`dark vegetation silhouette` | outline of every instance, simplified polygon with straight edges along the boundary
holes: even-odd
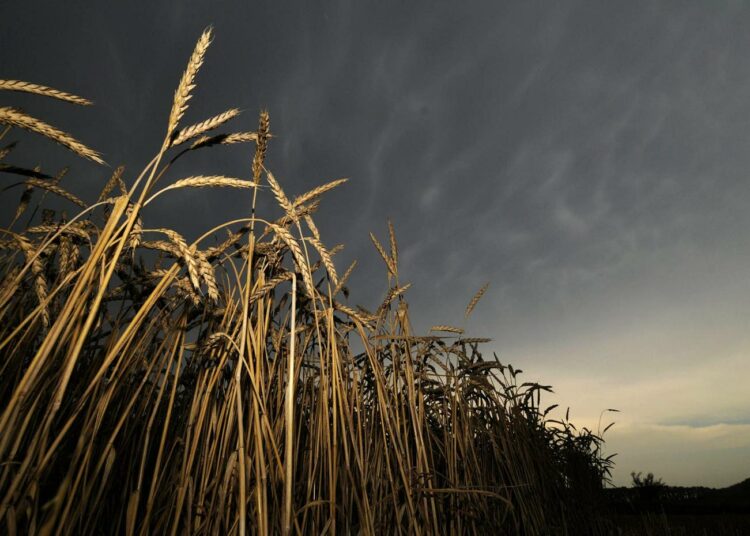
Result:
[[[750,534],[750,478],[726,488],[717,489],[702,487],[684,487],[670,486],[649,472],[644,478],[641,473],[631,473],[632,486],[628,488],[615,488],[604,491],[607,497],[606,502],[619,526],[627,527],[636,532],[659,534]]]

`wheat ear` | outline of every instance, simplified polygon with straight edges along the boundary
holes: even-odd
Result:
[[[311,299],[314,299],[315,293],[315,288],[309,268],[301,249],[296,240],[288,230],[272,223],[271,227],[277,236],[289,247],[298,269],[302,274],[304,285]]]
[[[212,34],[212,28],[208,27],[203,32],[199,39],[189,60],[188,64],[175,92],[173,103],[168,122],[168,137],[173,134],[188,107],[188,101],[190,100],[192,91],[195,87],[194,80],[204,60],[205,54],[211,42]]]
[[[338,284],[332,293],[332,296],[336,296],[341,290],[344,286],[357,264],[357,260],[355,258],[339,280]]]
[[[189,150],[193,150],[198,148],[211,146],[219,144],[226,145],[249,142],[258,140],[258,136],[257,132],[237,132],[239,133],[219,134],[212,136],[202,136],[192,143]]]
[[[203,121],[189,126],[177,132],[176,136],[172,142],[171,146],[179,145],[210,130],[217,128],[238,115],[241,111],[233,108]]]
[[[279,184],[274,177],[272,173],[267,171],[267,179],[274,196],[281,207],[289,218],[296,219],[296,212],[293,206]]]
[[[384,249],[375,236],[371,231],[370,233],[370,237],[375,247],[385,262],[389,272],[395,277],[397,276],[397,271],[392,259],[387,255]]]
[[[312,237],[307,237],[306,240],[311,243],[318,252],[327,271],[330,279],[334,287],[338,287],[338,276],[330,253],[318,238]]]
[[[454,333],[461,334],[465,331],[463,329],[452,326],[446,325],[438,325],[430,327],[430,331],[441,331]]]
[[[489,287],[489,283],[486,283],[474,296],[469,303],[466,309],[465,314],[465,319],[469,316],[481,298]]]
[[[82,208],[87,208],[87,204],[77,197],[58,186],[48,181],[32,178],[28,178],[23,182],[28,186],[44,189],[68,200]]]
[[[348,181],[347,177],[346,178],[338,179],[317,187],[302,195],[295,198],[292,205],[296,208],[316,198]]]
[[[89,148],[68,134],[40,120],[26,114],[17,109],[10,107],[0,107],[0,123],[18,127],[39,134],[64,146],[80,156],[100,164],[105,164],[99,153]]]
[[[127,190],[123,181],[122,176],[124,172],[124,166],[118,166],[114,171],[110,178],[107,182],[99,195],[98,202],[105,200],[114,187],[118,186],[121,195],[127,194]]]
[[[265,110],[261,110],[259,118],[259,124],[257,134],[256,150],[254,154],[252,165],[253,178],[256,183],[260,182],[261,173],[267,148],[267,143],[269,136],[270,122],[269,113]]]
[[[72,103],[85,106],[94,104],[87,99],[46,86],[23,81],[13,80],[0,80],[0,90],[5,90],[30,93],[37,94]]]

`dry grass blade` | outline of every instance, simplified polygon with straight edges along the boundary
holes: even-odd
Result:
[[[18,127],[41,135],[58,143],[66,147],[80,156],[100,164],[106,164],[101,158],[100,154],[84,145],[68,134],[44,122],[26,114],[12,107],[0,107],[0,123]]]
[[[170,146],[176,146],[185,142],[210,130],[217,128],[228,121],[240,114],[240,110],[233,108],[222,113],[198,123],[189,126],[177,132],[176,136]]]
[[[295,209],[301,205],[305,204],[331,190],[348,181],[347,177],[341,179],[335,180],[315,188],[304,194],[295,198],[292,204]]]
[[[27,177],[31,177],[46,180],[54,180],[54,177],[50,175],[41,172],[41,167],[37,166],[32,170],[15,166],[4,164],[0,164],[0,172],[8,173],[22,176]]]
[[[469,303],[466,309],[465,314],[465,318],[468,318],[471,313],[474,309],[477,304],[487,290],[489,286],[489,282],[479,289],[479,290],[474,296]]]
[[[46,86],[17,80],[0,80],[0,90],[6,90],[30,93],[36,94],[80,105],[87,106],[93,103],[87,99]]]
[[[178,126],[181,119],[188,107],[188,101],[190,100],[192,91],[195,87],[194,80],[204,60],[206,52],[211,42],[212,34],[212,30],[209,26],[202,34],[199,39],[189,60],[188,64],[175,92],[173,103],[168,122],[167,132],[170,137]]]

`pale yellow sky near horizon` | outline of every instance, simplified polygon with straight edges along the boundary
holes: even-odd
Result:
[[[508,362],[523,366],[525,380],[552,384],[555,393],[542,400],[543,405],[559,403],[558,414],[569,406],[571,421],[579,428],[585,426],[597,432],[601,412],[608,408],[618,409],[620,413],[605,413],[601,418],[601,429],[614,420],[616,424],[605,433],[606,454],[616,453],[613,483],[620,486],[630,486],[630,472],[652,472],[669,485],[725,487],[750,477],[750,424],[747,420],[747,380],[750,375],[750,336],[738,336],[730,341],[705,336],[681,345],[690,333],[690,324],[674,331],[626,333],[619,337],[554,348],[561,365],[575,361],[574,356],[585,360],[586,354],[606,355],[613,365],[608,371],[565,370],[547,362],[542,366],[534,366],[532,357],[552,350],[544,347],[528,348],[521,354],[505,353]],[[654,369],[651,375],[638,374],[641,369]],[[672,363],[672,367],[661,366],[663,362]]]

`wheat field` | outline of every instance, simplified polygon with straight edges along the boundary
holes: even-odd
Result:
[[[482,354],[487,339],[471,337],[455,326],[439,325],[423,336],[412,330],[406,296],[410,284],[400,280],[396,231],[390,223],[384,246],[374,233],[370,236],[385,265],[389,284],[382,303],[369,310],[349,303],[348,279],[356,265],[341,270],[335,265],[339,247],[329,247],[313,221],[323,195],[347,182],[340,178],[293,197],[263,163],[273,139],[269,114],[262,110],[256,126],[234,131],[227,125],[241,120],[236,108],[191,125],[183,121],[213,35],[209,28],[201,36],[176,89],[161,148],[139,173],[116,167],[96,200],[83,200],[69,191],[64,176],[10,165],[16,135],[44,136],[82,158],[103,164],[101,155],[67,133],[18,109],[0,106],[0,171],[21,181],[2,195],[23,193],[15,214],[4,216],[0,245],[0,531],[10,534],[596,534],[610,530],[598,502],[614,461],[602,454],[602,436],[552,417],[540,397],[552,387],[523,380],[518,369]],[[247,199],[247,213],[206,232],[191,244],[177,229],[151,228],[141,212],[157,198],[183,188],[232,188]],[[172,166],[196,153],[241,143],[253,160],[245,177],[210,175],[175,176]],[[47,87],[15,80],[1,80],[0,90],[25,92],[87,106],[87,99]],[[255,212],[260,196],[274,199],[284,216],[271,219]],[[47,195],[63,198],[75,216],[40,210]],[[468,318],[488,287],[484,286],[467,303]]]

